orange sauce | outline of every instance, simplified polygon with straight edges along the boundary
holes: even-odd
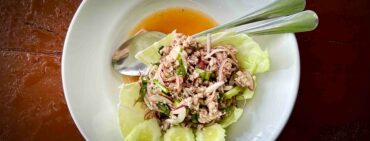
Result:
[[[175,30],[179,33],[183,33],[187,35],[191,35],[199,32],[213,27],[217,25],[217,22],[210,17],[204,13],[200,11],[188,8],[182,7],[174,7],[160,10],[155,12],[144,18],[137,24],[129,34],[132,35],[143,29],[149,31],[157,31],[162,32],[167,34]],[[122,80],[126,83],[130,82],[134,82],[138,80],[138,77],[132,77],[124,76]]]
[[[191,35],[196,33],[213,27],[217,25],[217,22],[210,17],[204,13],[200,11],[188,8],[180,7],[172,7],[174,8],[169,8],[157,11],[146,17],[139,22],[132,31],[131,35],[137,32],[142,29],[150,31],[157,31],[165,33],[169,33],[176,29],[178,33],[183,33],[187,35]]]

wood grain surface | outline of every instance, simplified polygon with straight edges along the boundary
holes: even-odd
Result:
[[[296,103],[290,119],[278,139],[284,141],[311,141],[326,140],[333,141],[361,140],[366,141],[370,140],[370,1],[366,0],[307,0],[307,8],[316,11],[321,19],[318,29],[312,32],[297,34],[301,61],[301,73],[300,86]],[[60,64],[64,39],[71,19],[81,1],[77,0],[0,0],[0,141],[16,140],[55,141],[73,141],[84,140],[75,125],[66,106],[61,81]]]
[[[73,141],[84,140],[74,123],[67,108],[63,93],[61,77],[61,58],[64,39],[70,22],[80,2],[79,0],[0,0],[0,141]]]

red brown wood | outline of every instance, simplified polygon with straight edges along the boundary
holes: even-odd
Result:
[[[3,141],[24,141],[28,140],[43,141],[71,141],[84,140],[76,127],[67,108],[63,93],[61,78],[60,64],[63,44],[66,32],[71,19],[80,2],[79,0],[0,0],[0,140]]]
[[[370,1],[366,0],[307,0],[307,8],[317,11],[320,20],[319,27],[313,32],[297,34],[299,46],[301,62],[301,73],[300,86],[296,103],[289,121],[278,140],[298,140],[302,141],[309,140],[336,140],[346,141],[353,140],[370,140]]]
[[[307,9],[311,9],[317,12],[320,18],[320,23],[317,31],[297,34],[301,58],[301,75],[300,86],[296,104],[289,121],[278,140],[370,140],[370,30],[370,0],[307,0]],[[66,105],[62,89],[60,69],[60,62],[65,34],[71,19],[81,1],[77,0],[0,0],[0,140],[40,140],[67,141],[83,140],[71,118]]]

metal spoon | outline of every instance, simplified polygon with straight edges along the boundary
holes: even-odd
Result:
[[[312,11],[306,11],[302,12],[289,16],[284,16],[291,14],[301,11],[305,5],[305,0],[279,0],[264,8],[233,21],[216,27],[202,32],[192,36],[196,37],[204,35],[208,33],[213,33],[224,29],[231,28],[244,24],[246,24],[246,27],[237,32],[255,35],[271,34],[293,32],[299,32],[310,31],[316,28],[318,21],[317,15]],[[146,65],[136,60],[134,56],[137,52],[149,46],[155,42],[159,40],[165,36],[165,34],[158,32],[146,32],[133,37],[130,39],[120,46],[120,47],[114,54],[112,60],[113,68],[118,72],[125,75],[135,76],[139,76],[141,71],[146,70]],[[269,19],[267,20],[258,22],[258,24],[247,24],[260,19]]]
[[[130,39],[124,42],[114,53],[112,57],[112,63],[114,70],[115,70],[119,73],[126,75],[133,76],[140,76],[140,71],[144,70],[146,69],[146,65],[142,63],[141,63],[134,57],[136,53],[148,47],[154,43],[155,42],[166,36],[166,34],[160,32],[152,31],[147,31],[149,32],[145,32],[138,34]]]
[[[192,36],[200,36],[205,35],[208,33],[212,33],[223,30],[235,27],[249,23],[277,17],[290,15],[304,10],[306,4],[306,0],[277,0],[272,3],[268,5],[263,8],[250,13],[246,15],[236,19],[232,21],[218,26],[201,32],[194,35]]]

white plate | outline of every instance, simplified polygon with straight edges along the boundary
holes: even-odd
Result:
[[[75,122],[83,136],[88,140],[99,141],[107,141],[122,140],[117,119],[118,87],[121,83],[120,78],[111,68],[111,55],[115,48],[127,38],[127,33],[141,18],[155,10],[172,6],[184,6],[196,8],[208,14],[220,23],[226,22],[267,4],[273,0],[243,0],[226,3],[221,0],[215,0],[210,3],[207,1],[187,1],[151,0],[147,1],[139,0],[87,0],[82,2],[73,19],[66,37],[62,61],[62,74],[64,90],[69,109]],[[300,67],[298,50],[296,40],[294,34],[283,34],[270,36],[254,37],[256,41],[260,44],[262,48],[267,48],[270,52],[272,63],[271,71],[258,76],[258,87],[254,98],[248,102],[245,112],[239,122],[231,126],[227,132],[227,136],[228,140],[242,141],[243,140],[273,140],[278,136],[285,124],[291,112],[296,98],[299,80]]]

